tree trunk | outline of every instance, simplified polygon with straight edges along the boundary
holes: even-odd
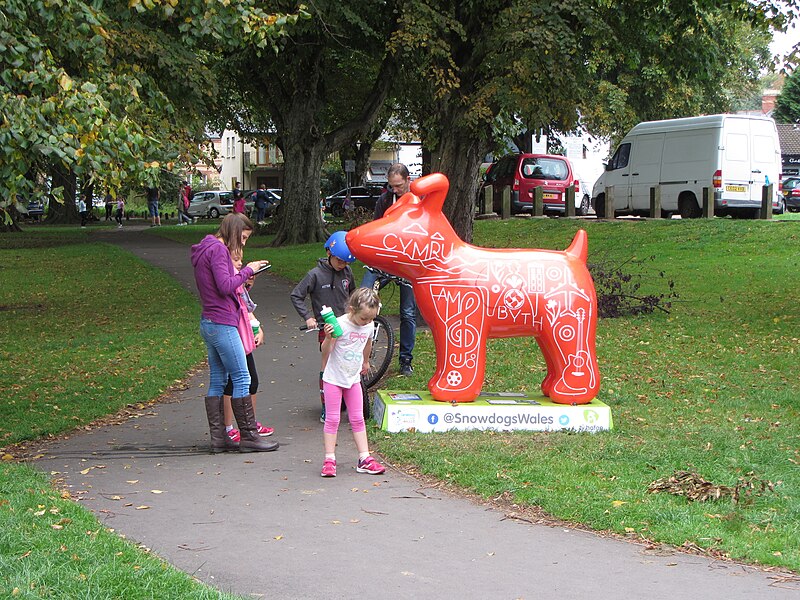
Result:
[[[354,176],[356,184],[366,183],[366,176],[369,169],[369,158],[372,147],[372,142],[362,142],[357,145],[357,149],[355,155],[355,172]]]
[[[319,184],[322,166],[326,152],[325,142],[321,139],[314,141],[306,138],[306,143],[287,143],[285,148],[284,177],[283,194],[276,238],[272,245],[279,246],[325,241],[327,237],[321,218]],[[287,135],[284,140],[300,140],[297,136]]]
[[[488,145],[475,139],[475,135],[469,135],[455,127],[443,126],[442,130],[452,132],[444,138],[436,153],[432,153],[432,172],[441,172],[448,177],[450,184],[449,192],[444,204],[444,213],[460,238],[469,243],[472,242],[475,201],[479,185],[479,174],[482,157],[488,152]]]
[[[75,202],[76,186],[76,177],[74,173],[64,169],[62,165],[54,163],[51,168],[52,188],[63,187],[62,201],[57,200],[51,193],[49,200],[46,222],[52,224],[77,223],[79,219]]]

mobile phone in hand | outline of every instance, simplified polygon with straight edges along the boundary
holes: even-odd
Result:
[[[270,269],[273,266],[270,264],[266,264],[266,265],[255,271],[254,270],[254,275],[256,275]]]

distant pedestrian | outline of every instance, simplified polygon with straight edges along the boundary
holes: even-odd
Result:
[[[146,191],[148,211],[151,218],[151,227],[160,226],[161,222],[159,210],[160,191],[158,187],[148,187]]]
[[[233,212],[243,214],[245,213],[245,200],[242,193],[241,188],[240,190],[238,181],[234,190],[233,191]]]
[[[257,218],[256,219],[259,225],[263,225],[268,202],[268,196],[266,190],[265,185],[261,184],[255,195],[255,205]]]
[[[194,221],[193,220],[188,211],[193,195],[192,189],[188,181],[184,180],[180,189],[178,204],[178,211],[179,221],[178,225],[186,225]]]
[[[363,411],[363,394],[361,376],[368,371],[374,321],[379,311],[380,301],[375,291],[367,288],[359,288],[349,297],[346,314],[337,319],[343,333],[334,339],[332,335],[335,327],[327,322],[324,327],[326,336],[322,347],[324,370],[323,378],[326,412],[323,434],[325,455],[321,473],[321,477],[335,477],[337,464],[335,453],[343,398],[347,409],[348,418],[358,453],[357,472],[377,475],[385,472],[385,467],[372,457],[370,453]]]
[[[118,228],[122,228],[122,223],[124,214],[125,202],[125,198],[120,194],[117,196],[116,221],[118,225]]]
[[[111,221],[113,217],[112,216],[114,200],[111,194],[107,193],[104,198],[105,206],[105,221]]]
[[[82,228],[86,227],[88,215],[87,211],[86,200],[86,196],[83,194],[81,194],[78,202],[77,207],[80,217],[80,224]]]

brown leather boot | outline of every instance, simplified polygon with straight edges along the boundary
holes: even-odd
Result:
[[[239,448],[241,452],[265,452],[277,450],[279,446],[278,442],[265,440],[259,436],[257,428],[251,396],[249,395],[244,397],[232,398],[231,403],[235,418],[239,427],[241,439],[240,439]]]
[[[238,450],[239,444],[231,440],[227,434],[224,423],[223,408],[223,400],[222,396],[210,396],[205,398],[205,403],[210,431],[211,445],[211,453],[218,453]]]

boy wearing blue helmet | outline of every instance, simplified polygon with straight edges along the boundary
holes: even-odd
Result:
[[[320,315],[323,305],[331,307],[338,318],[345,313],[348,299],[356,288],[350,264],[356,260],[345,243],[346,231],[338,231],[333,233],[325,243],[327,257],[319,259],[317,265],[311,269],[291,293],[292,304],[309,329],[315,329],[318,323],[324,321]],[[323,411],[321,421],[324,422],[324,398],[322,394],[321,371],[320,373],[320,388]],[[319,330],[320,348],[324,337],[324,330]],[[306,301],[308,297],[311,302],[311,308]]]

